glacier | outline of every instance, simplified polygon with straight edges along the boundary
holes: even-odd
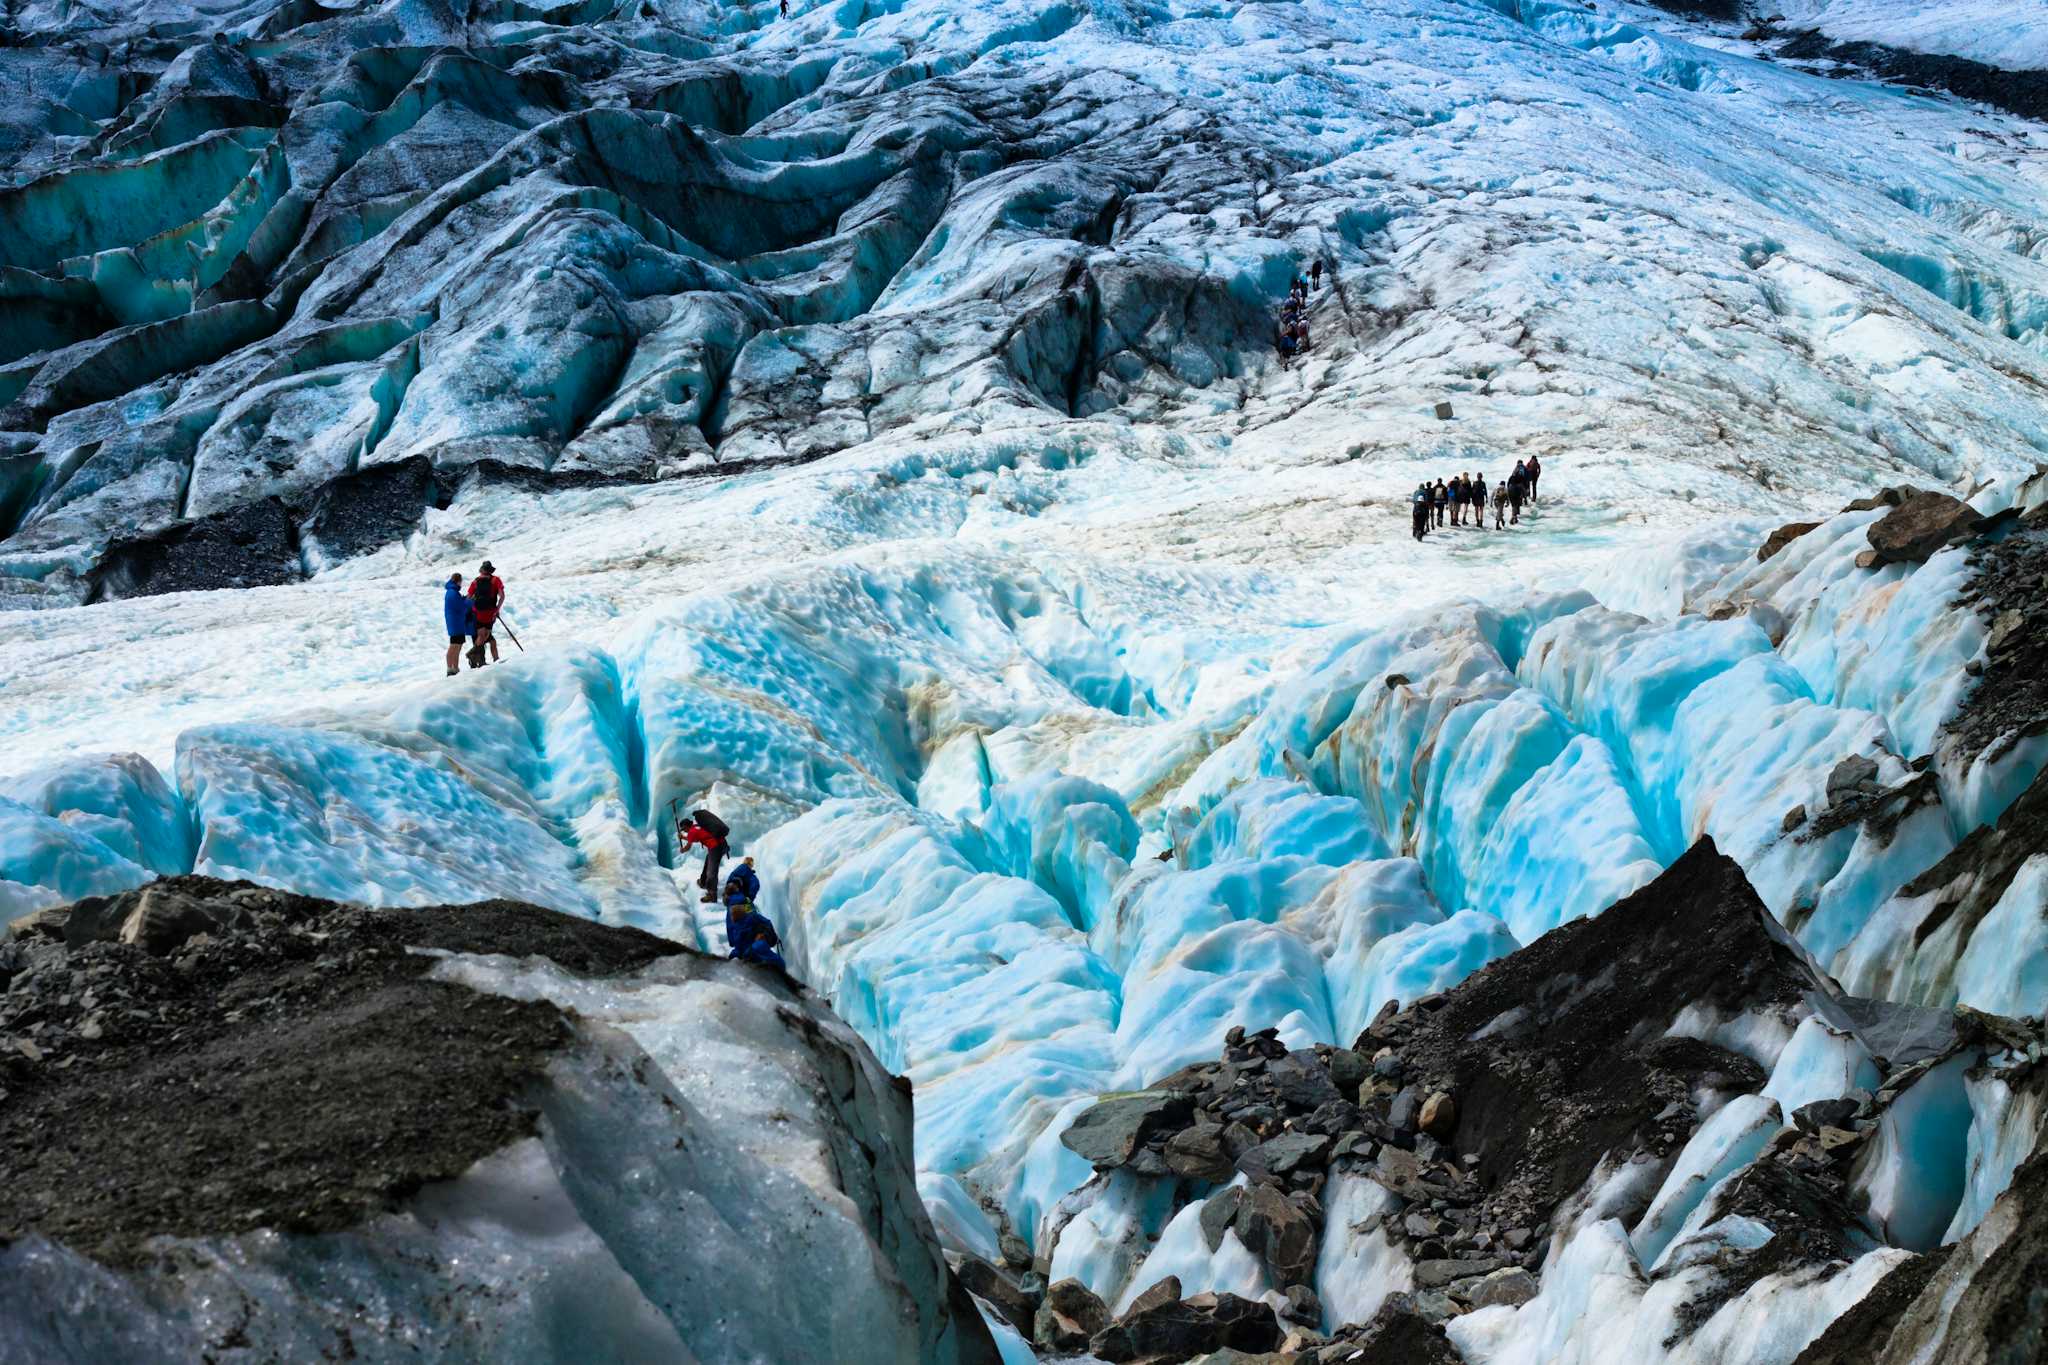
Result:
[[[1565,0],[792,4],[689,0],[31,3],[0,26],[0,592],[0,911],[11,922],[191,873],[392,910],[510,898],[722,954],[723,926],[674,842],[673,814],[708,804],[756,862],[791,968],[914,1094],[914,1201],[951,1258],[1084,1287],[1118,1315],[1164,1278],[1285,1308],[1306,1283],[1321,1334],[1422,1302],[1464,1361],[1820,1360],[1885,1284],[1968,1304],[2022,1200],[2042,1125],[2037,1023],[2048,1009],[2048,735],[2022,587],[2048,571],[2048,127],[2021,114],[1781,56],[1744,18]],[[1083,1111],[1210,1061],[1234,1028],[1328,1050],[1654,885],[1704,840],[1737,865],[1789,945],[1842,997],[1960,1023],[1925,1057],[1862,1013],[1687,1009],[1667,1029],[1754,1067],[1749,1091],[1708,1096],[1656,1161],[1602,1163],[1544,1231],[1534,1297],[1476,1307],[1429,1296],[1388,1187],[1333,1165],[1312,1275],[1289,1284],[1238,1229],[1209,1235],[1224,1183],[1097,1169],[1060,1140]],[[372,1261],[424,1236],[502,1241],[503,1190],[533,1191],[564,1260],[621,1295],[680,1254],[670,1228],[582,1222],[603,1198],[525,1147],[478,1166],[427,1224],[380,1229]],[[627,1036],[677,1091],[750,1132],[773,1125],[722,1084],[688,982],[594,988],[532,963],[455,961],[447,980],[568,1009]],[[1804,1134],[1799,1110],[1855,1100],[1854,1223],[1814,1235],[1821,1253],[1731,1288],[1720,1268],[1772,1244],[1756,1190]],[[1775,25],[2024,73],[2048,67],[2048,18],[1867,0],[1800,0]],[[673,1317],[634,1308],[624,1356],[802,1360],[822,1338],[926,1357],[822,1295],[783,1337],[674,1341]],[[1513,530],[1409,533],[1402,500],[1419,479],[1543,458],[1542,495]],[[438,583],[488,554],[525,647],[480,673],[439,677]],[[1912,487],[1968,504],[1953,536],[1888,563],[1873,548]],[[599,1094],[550,1110],[550,1141],[600,1166],[631,1106]],[[1276,304],[1311,259],[1313,351],[1284,366],[1270,346]],[[289,1277],[289,1254],[240,1248],[211,1274]],[[823,1246],[792,1274],[833,1282],[860,1248]],[[1004,1360],[1043,1347],[982,1299]],[[20,1272],[46,1285],[86,1270],[36,1248]],[[809,1185],[764,1218],[800,1221]]]

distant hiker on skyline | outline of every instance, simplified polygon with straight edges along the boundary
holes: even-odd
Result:
[[[677,849],[679,858],[691,847],[702,845],[705,849],[704,867],[697,882],[702,892],[701,903],[716,903],[719,898],[719,870],[729,846],[730,827],[708,810],[699,809],[692,812],[687,826],[679,817],[677,821]]]
[[[444,587],[444,624],[448,637],[446,658],[447,676],[458,675],[462,647],[475,631],[475,616],[473,606],[462,590],[462,575],[458,572],[451,574]]]
[[[474,642],[469,654],[472,669],[483,667],[486,647],[491,662],[499,662],[499,652],[492,629],[504,604],[504,583],[494,572],[494,565],[485,559],[478,575],[472,580],[468,596],[474,615]]]

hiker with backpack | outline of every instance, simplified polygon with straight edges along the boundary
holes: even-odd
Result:
[[[1507,481],[1507,491],[1512,510],[1512,522],[1518,525],[1520,511],[1527,494],[1528,482],[1526,468],[1519,460]]]
[[[504,583],[495,575],[492,563],[486,559],[481,566],[479,574],[472,579],[468,595],[475,621],[474,637],[469,656],[472,669],[483,667],[487,647],[490,662],[499,662],[499,651],[492,629],[504,604]]]
[[[1506,524],[1505,518],[1509,500],[1508,486],[1507,481],[1494,485],[1493,496],[1494,521],[1495,529],[1504,529]]]
[[[709,904],[718,902],[720,886],[719,870],[729,846],[730,827],[708,810],[699,809],[692,812],[687,826],[679,817],[676,823],[678,857],[682,856],[690,847],[702,845],[705,849],[704,866],[697,883],[702,891],[701,903]]]
[[[462,575],[458,572],[451,574],[444,587],[444,624],[448,639],[446,659],[447,676],[458,675],[462,646],[468,642],[475,629],[474,608],[462,590]]]
[[[1527,462],[1526,469],[1528,484],[1528,499],[1532,506],[1537,499],[1537,485],[1541,470],[1540,460],[1536,456],[1532,455]]]
[[[1450,493],[1444,480],[1440,476],[1433,491],[1434,516],[1435,527],[1441,529],[1445,524],[1450,502]]]
[[[1323,270],[1323,262],[1318,258],[1311,263],[1310,272],[1311,283],[1313,288],[1319,292]]]
[[[1420,542],[1428,532],[1433,502],[1433,496],[1426,479],[1411,496],[1412,512],[1412,531],[1415,539]]]

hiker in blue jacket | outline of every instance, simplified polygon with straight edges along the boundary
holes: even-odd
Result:
[[[754,868],[754,857],[746,856],[725,882],[724,895],[728,904],[732,903],[737,893],[739,899],[749,902],[756,900],[760,893],[760,880]]]
[[[770,921],[755,908],[754,903],[735,892],[728,896],[726,906],[726,929],[730,958],[786,971],[786,962],[775,950],[780,941]]]
[[[454,676],[458,673],[461,649],[476,630],[474,608],[469,598],[463,594],[462,577],[459,572],[451,575],[444,588],[444,624],[449,640],[446,658],[447,676]]]

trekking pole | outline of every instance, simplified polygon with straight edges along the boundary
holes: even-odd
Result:
[[[501,613],[498,619],[498,623],[503,625],[508,636],[519,650],[524,653],[523,646],[513,632],[508,619]]]

